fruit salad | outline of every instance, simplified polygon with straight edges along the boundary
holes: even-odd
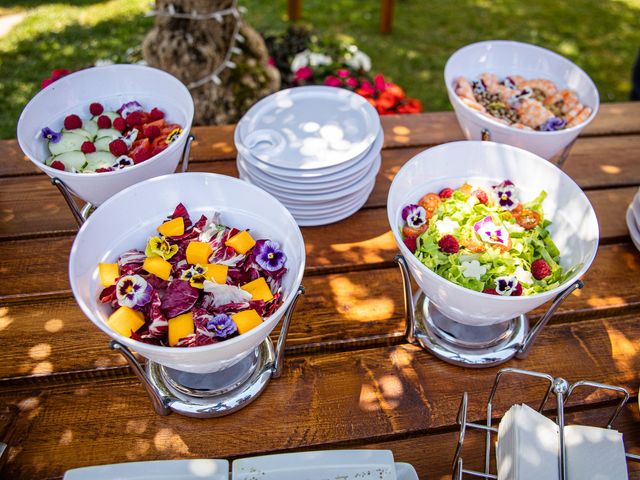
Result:
[[[43,128],[39,136],[46,141],[50,156],[45,160],[45,164],[56,169],[76,173],[95,173],[116,171],[145,161],[160,153],[182,134],[182,126],[166,121],[164,112],[155,107],[147,112],[138,101],[130,101],[113,111],[98,102],[88,105],[88,117],[83,119],[74,113],[64,118],[62,131],[58,132],[48,127]]]
[[[135,249],[124,252],[115,263],[102,263],[97,266],[102,289],[99,301],[109,304],[113,310],[106,323],[111,328],[122,335],[146,343],[174,347],[191,347],[213,344],[241,335],[258,326],[281,305],[283,296],[282,279],[286,271],[286,257],[277,242],[267,239],[254,239],[250,232],[221,224],[219,215],[202,216],[193,224],[184,205],[179,204],[171,216],[157,227],[157,235],[152,236],[142,250]]]
[[[551,222],[544,218],[542,205],[547,193],[543,191],[531,202],[521,202],[519,189],[508,179],[499,184],[487,186],[476,186],[466,183],[457,188],[445,188],[438,193],[427,193],[417,203],[405,206],[402,211],[402,235],[404,243],[425,266],[444,278],[469,289],[493,295],[510,296],[530,295],[546,291],[558,286],[570,275],[559,264],[559,251],[552,239],[547,228]]]

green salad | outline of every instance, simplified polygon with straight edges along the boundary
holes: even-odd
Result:
[[[489,187],[478,187],[466,183],[457,189],[446,188],[438,193],[429,193],[422,197],[418,203],[405,206],[402,212],[402,235],[405,244],[424,265],[445,279],[472,290],[488,294],[508,296],[530,295],[543,292],[559,286],[571,272],[565,272],[559,263],[560,252],[554,243],[547,228],[551,222],[545,218],[542,205],[547,193],[543,191],[531,202],[520,203],[518,189],[511,181],[506,180],[499,184]]]

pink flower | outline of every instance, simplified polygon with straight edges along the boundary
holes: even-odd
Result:
[[[336,72],[337,76],[342,78],[346,78],[349,77],[350,73],[349,70],[345,69],[338,69]]]
[[[330,75],[326,77],[324,81],[324,85],[335,87],[338,87],[342,85],[342,81],[338,78]]]
[[[362,90],[365,95],[372,95],[375,93],[375,89],[371,83],[367,81],[363,81],[360,85],[360,89]]]
[[[386,87],[386,83],[384,78],[383,75],[378,74],[374,77],[374,81],[375,89],[381,92],[385,91]]]
[[[313,75],[313,71],[310,67],[306,66],[298,69],[295,73],[295,81],[304,81],[310,79]]]
[[[358,83],[358,81],[356,78],[352,77],[348,78],[347,77],[346,83],[349,87],[353,88],[357,87]]]
[[[268,65],[272,66],[276,66],[275,60],[270,56],[268,60]]]

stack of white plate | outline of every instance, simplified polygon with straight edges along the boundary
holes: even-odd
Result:
[[[238,123],[234,137],[238,153],[237,162],[240,178],[261,188],[275,196],[292,214],[300,226],[317,226],[339,221],[355,213],[363,206],[374,187],[377,173],[381,164],[380,152],[383,144],[383,134],[377,112],[364,98],[347,90],[333,87],[309,86],[284,90],[269,96],[256,103]]]
[[[626,217],[627,225],[633,242],[636,247],[640,250],[640,189],[639,189],[627,210]]]

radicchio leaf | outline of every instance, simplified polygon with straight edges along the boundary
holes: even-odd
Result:
[[[199,289],[192,287],[188,281],[178,280],[176,279],[169,284],[162,299],[161,305],[161,309],[166,317],[171,318],[188,311],[192,308],[198,299],[199,295]]]
[[[148,323],[148,332],[146,336],[161,339],[165,338],[168,332],[168,322],[161,310],[162,301],[157,290],[152,291],[151,300],[144,309],[144,315],[145,319]]]
[[[115,297],[116,299],[116,285],[112,285],[103,289],[99,296],[99,298],[100,302],[104,303],[111,302]]]
[[[252,294],[236,286],[223,284],[220,284],[206,280],[204,283],[204,290],[205,292],[213,295],[213,306],[218,306],[233,303],[240,303],[247,302],[252,298]]]
[[[132,275],[137,274],[141,269],[146,257],[145,253],[136,249],[132,249],[127,251],[121,255],[118,261],[119,268],[121,276]]]
[[[181,203],[179,203],[171,216],[171,219],[176,219],[174,218],[182,217],[184,221],[184,227],[185,231],[192,226],[192,222],[185,206]]]

